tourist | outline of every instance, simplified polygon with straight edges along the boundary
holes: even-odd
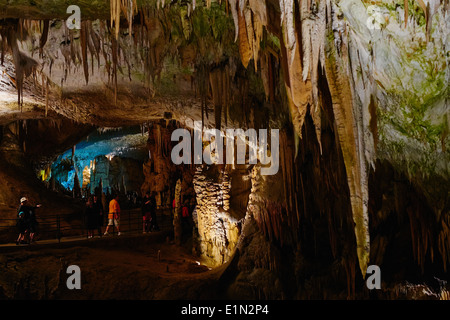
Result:
[[[121,234],[120,231],[119,227],[120,223],[120,206],[118,200],[119,200],[119,196],[120,195],[116,194],[109,204],[108,224],[107,226],[104,235],[108,235],[109,227],[112,226],[117,228],[118,234],[119,235]]]
[[[16,245],[23,243],[25,240],[26,234],[28,230],[29,211],[27,210],[23,210],[23,204],[26,200],[26,198],[22,198],[21,200],[21,204],[18,209],[17,214],[17,226],[19,233],[19,235],[16,241]]]
[[[17,226],[19,230],[19,235],[17,241],[16,239],[16,244],[19,244],[25,242],[26,234],[29,233],[29,243],[34,242],[34,237],[36,232],[37,222],[35,214],[35,209],[41,207],[41,205],[32,206],[28,205],[28,200],[26,197],[22,197],[20,201],[20,205],[17,211],[18,213],[17,218],[18,216]]]
[[[93,200],[93,206],[97,221],[97,225],[98,235],[100,238],[102,234],[102,229],[104,221],[103,210],[103,206],[101,201],[99,200],[97,195],[94,195]]]
[[[182,207],[182,228],[184,232],[189,232],[189,230],[191,227],[190,218],[189,205],[189,201],[187,200],[186,199]]]
[[[151,211],[151,207],[152,203],[151,202],[150,193],[148,192],[147,191],[142,202],[141,211],[142,211],[143,223],[143,233],[149,232],[150,230],[150,222],[152,218]]]
[[[35,242],[35,235],[37,231],[38,223],[36,216],[35,209],[41,206],[42,205],[38,205],[34,207],[30,210],[29,224],[28,228],[29,236],[29,242],[31,243]]]
[[[93,204],[93,200],[92,197],[89,197],[87,203],[86,202],[85,215],[85,220],[87,232],[87,237],[92,239],[94,231],[97,227],[98,221]]]
[[[174,218],[176,216],[177,204],[176,198],[174,198],[172,204],[172,218]]]
[[[156,211],[157,207],[156,201],[155,192],[152,192],[150,199],[151,224],[150,229],[152,231],[158,231],[160,230],[157,222],[157,215]]]

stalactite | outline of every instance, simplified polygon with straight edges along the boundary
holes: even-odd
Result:
[[[266,100],[267,101],[269,101],[270,93],[270,88],[271,84],[270,83],[271,79],[269,75],[270,71],[269,70],[269,53],[267,52],[263,52],[260,57],[260,65],[261,67],[260,72],[263,84]]]
[[[197,88],[200,96],[201,104],[201,115],[202,127],[204,127],[205,119],[205,115],[208,119],[208,111],[207,106],[209,86],[209,81],[210,77],[209,72],[209,68],[206,63],[200,62],[195,68],[196,77],[195,78]]]
[[[409,13],[409,2],[408,0],[404,0],[404,12],[405,28],[407,25]]]
[[[236,42],[238,40],[239,34],[239,21],[237,5],[237,1],[240,1],[238,0],[228,0],[228,1],[235,27],[235,37],[234,41]]]
[[[111,82],[111,78],[113,71],[112,73],[111,63],[109,58],[108,51],[104,49],[106,45],[104,40],[100,38],[100,51],[102,54],[103,58],[105,61],[105,65],[106,71],[108,75],[108,83],[110,86]],[[107,35],[111,35],[110,30],[105,24],[103,21],[100,21],[100,33],[103,34]]]
[[[300,50],[302,62],[303,81],[307,81],[310,75],[311,68],[310,64],[312,59],[312,51],[311,36],[312,22],[310,18],[311,14],[311,10],[310,6],[309,1],[298,1],[297,5],[298,9],[296,17],[296,23],[300,22],[300,27],[301,32],[297,31],[298,38],[301,46]],[[315,40],[320,43],[321,38]]]
[[[129,27],[129,32],[130,38],[132,35],[133,23],[133,19],[134,15],[138,13],[137,6],[137,5],[135,2],[135,0],[130,0],[126,1],[128,5],[126,6],[127,10],[127,19]]]
[[[305,30],[305,32],[310,34],[311,48],[310,58],[307,60],[311,60],[310,74],[312,94],[311,98],[312,102],[310,111],[316,130],[316,134],[319,145],[322,154],[321,133],[321,124],[322,104],[319,95],[319,86],[318,82],[320,74],[319,71],[324,65],[325,54],[324,49],[324,45],[326,33],[325,8],[325,1],[320,1],[317,13],[314,14],[315,19]]]
[[[252,54],[250,42],[249,42],[247,30],[245,18],[243,14],[239,9],[238,12],[238,18],[239,26],[238,24],[239,36],[239,49],[241,60],[242,63],[245,68],[247,68],[249,62],[252,57]]]
[[[368,108],[370,114],[370,118],[369,127],[373,137],[374,147],[375,152],[376,152],[378,143],[378,135],[377,114],[377,105],[375,97],[372,94],[370,97],[370,102]]]
[[[215,124],[217,129],[221,129],[222,118],[222,114],[225,113],[225,120],[227,123],[227,109],[230,102],[229,92],[230,88],[230,80],[229,69],[228,64],[224,66],[219,66],[217,67],[209,73],[209,82],[212,94],[215,110]]]
[[[325,67],[328,84],[332,99],[332,105],[335,118],[339,141],[344,159],[350,193],[350,198],[355,226],[355,232],[357,244],[357,250],[361,272],[365,276],[369,258],[370,246],[370,239],[368,225],[368,210],[367,206],[368,200],[367,174],[364,161],[362,161],[362,151],[359,139],[359,134],[353,109],[354,105],[353,96],[350,86],[345,63],[348,63],[347,50],[344,43],[340,49],[334,47],[334,41],[329,41],[326,48],[327,52],[327,57]],[[331,36],[333,36],[331,30],[329,30]],[[339,51],[343,56],[339,56]]]
[[[95,49],[92,36],[92,25],[91,21],[86,21],[86,35],[85,33],[86,41],[86,45],[89,50],[89,52],[91,56],[91,74],[94,74],[94,57],[96,57],[98,61],[99,55],[98,57],[99,54],[97,50]]]
[[[70,41],[70,56],[73,63],[75,66],[77,63],[77,57],[76,52],[74,39],[73,32],[69,31],[68,32],[68,33]],[[70,69],[69,67],[69,71],[70,73]]]
[[[98,68],[100,68],[100,60],[101,44],[101,40],[99,36],[95,31],[93,27],[91,22],[89,22],[90,26],[89,28],[90,32],[90,39],[92,43],[93,49],[97,58]]]
[[[49,116],[48,115],[49,99],[49,78],[47,78],[45,82],[45,113],[45,117]],[[44,83],[43,84],[44,86]]]
[[[82,61],[85,78],[86,84],[87,85],[89,81],[89,70],[87,54],[87,50],[88,46],[87,42],[89,41],[88,38],[89,31],[88,29],[88,25],[86,21],[82,21],[81,25],[80,36],[81,45]]]
[[[32,59],[27,57],[20,52],[17,42],[17,31],[13,29],[9,28],[7,31],[7,38],[8,44],[11,49],[12,53],[14,66],[15,66],[16,76],[15,80],[18,94],[18,104],[20,111],[22,111],[23,99],[23,87],[25,78],[36,72],[37,62]],[[19,22],[20,29],[22,29],[23,22]]]
[[[286,132],[280,132],[280,146],[282,147],[280,151],[281,165],[284,184],[284,189],[285,201],[287,205],[288,212],[294,212],[294,204],[293,202],[297,195],[295,193],[293,189],[294,185],[294,157],[292,151],[293,149],[289,139],[288,138]],[[295,210],[297,214],[297,220],[299,220],[298,212],[299,211]]]
[[[1,49],[0,60],[0,65],[4,66],[4,62],[5,54],[7,46],[6,41],[6,34],[3,29],[0,29],[1,44],[0,51]]]
[[[216,69],[209,73],[210,79],[210,85],[212,93],[214,105],[215,115],[215,127],[220,130],[221,122],[221,113],[222,109],[221,100],[221,95],[223,94],[222,89],[220,70]]]
[[[110,0],[110,8],[111,20],[111,24],[110,26],[112,30],[113,26],[115,27],[115,36],[116,40],[118,39],[120,28],[120,22],[121,4],[121,0]]]
[[[282,19],[281,17],[283,39],[281,39],[282,55],[284,62],[282,65],[283,71],[289,79],[289,83],[285,84],[294,125],[298,135],[302,137],[302,129],[308,106],[311,104],[311,95],[312,89],[310,80],[303,81],[303,75],[302,58],[300,52],[302,45],[301,39],[297,33],[294,24],[295,19],[294,12],[294,4],[293,0],[280,1],[280,5],[282,12]]]
[[[117,104],[118,84],[117,74],[118,62],[118,50],[119,52],[118,44],[117,40],[113,37],[111,37],[112,47],[112,54],[113,66],[112,71],[114,90],[114,102],[116,106]]]
[[[118,41],[120,30],[120,22],[121,12],[123,12],[127,20],[129,28],[129,32],[130,38],[132,35],[132,29],[133,19],[134,15],[138,13],[137,4],[134,0],[110,0],[110,8],[111,24],[111,28],[115,27],[115,37]]]
[[[230,76],[230,72],[229,67],[227,64],[223,73],[223,86],[224,84],[223,93],[224,91],[223,99],[223,103],[222,103],[225,109],[224,111],[225,119],[225,127],[228,127],[228,113],[230,102],[231,89]]]
[[[244,17],[245,26],[244,31],[246,29],[249,48],[250,58],[254,58],[254,49],[256,45],[255,42],[256,42],[254,29],[252,12],[250,8],[246,6],[244,6],[243,11],[243,19]],[[257,61],[256,59],[255,64]]]
[[[41,58],[43,54],[43,47],[44,47],[46,43],[48,38],[49,26],[50,21],[48,20],[44,20],[43,23],[43,28],[39,46],[40,48],[40,54]]]

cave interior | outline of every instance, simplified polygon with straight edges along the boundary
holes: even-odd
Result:
[[[170,280],[180,298],[194,297],[188,286],[204,292],[204,296],[239,299],[395,299],[450,300],[450,159],[449,56],[450,22],[449,1],[253,0],[131,0],[73,1],[73,12],[63,0],[0,1],[0,242],[6,246],[16,240],[15,221],[20,198],[26,196],[32,204],[40,203],[39,219],[58,214],[69,217],[83,212],[87,197],[97,193],[106,205],[111,194],[119,194],[124,209],[138,211],[137,199],[152,191],[162,215],[169,220],[169,235],[165,239],[203,266],[195,271],[197,284],[180,273],[176,281]],[[24,267],[25,261],[55,264],[47,254],[39,258],[39,241],[32,251],[20,250],[23,262],[20,271],[7,269],[15,257],[9,252],[0,275],[0,298],[35,297],[45,299],[67,297],[63,289],[31,289],[30,280],[41,272],[48,283],[59,274]],[[239,161],[228,144],[222,147],[204,132],[226,132],[231,129],[257,133],[256,150],[249,135],[244,141],[244,161]],[[94,285],[84,292],[86,297],[172,298],[175,290],[163,291],[163,282],[145,291],[100,291]],[[380,288],[368,288],[369,265],[381,269]],[[191,228],[180,228],[181,207],[190,207]],[[181,139],[172,137],[181,130],[189,135],[180,154]],[[202,156],[211,155],[210,161],[197,161],[197,141]],[[174,153],[186,160],[180,164],[174,163]],[[276,162],[276,172],[263,173]],[[261,149],[265,144],[270,164]],[[204,131],[195,139],[199,124]],[[65,219],[68,226],[79,222]],[[262,132],[270,133],[262,140]]]

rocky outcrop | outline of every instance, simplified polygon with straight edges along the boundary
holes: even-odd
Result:
[[[233,184],[230,173],[221,167],[215,165],[210,167],[202,166],[197,167],[193,182],[197,202],[196,211],[196,224],[198,236],[198,246],[197,251],[206,262],[213,266],[219,266],[229,261],[234,254],[239,237],[243,220],[243,212],[236,212],[230,205],[230,197]],[[239,185],[239,176],[233,176],[236,185]]]
[[[107,190],[111,191],[115,190],[124,194],[131,192],[139,192],[144,179],[143,180],[142,168],[142,164],[139,160],[128,158],[116,157],[109,159],[105,156],[99,156],[93,160],[93,166],[89,168],[87,173],[89,180],[89,192],[94,193],[97,187],[102,187],[104,191]]]

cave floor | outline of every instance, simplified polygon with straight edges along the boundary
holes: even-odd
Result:
[[[0,299],[94,299],[105,300],[126,299],[141,300],[206,299],[214,298],[220,290],[217,286],[223,268],[212,269],[202,264],[188,250],[189,244],[178,246],[171,242],[167,232],[155,232],[149,234],[112,236],[88,239],[67,239],[59,243],[52,241],[39,241],[38,243],[26,246],[5,245],[0,248]],[[71,274],[66,273],[69,265],[76,265],[80,268],[81,278],[81,289],[68,290],[66,283]]]

